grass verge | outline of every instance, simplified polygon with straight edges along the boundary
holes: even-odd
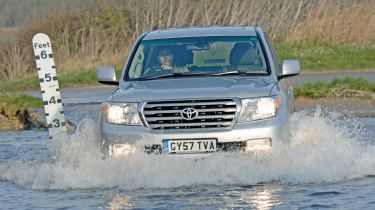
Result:
[[[31,108],[39,108],[43,106],[42,100],[41,99],[26,95],[22,94],[8,93],[0,93],[0,99],[1,97],[0,106],[0,114],[7,116],[16,116],[18,112],[22,112],[26,109]]]
[[[336,79],[330,83],[322,82],[318,82],[313,84],[309,83],[303,85],[295,88],[294,92],[295,98],[313,98],[311,99],[328,97],[349,98],[372,99],[375,92],[375,83],[372,83],[362,78],[354,78],[348,77],[344,79]]]
[[[58,73],[59,85],[64,88],[69,87],[80,87],[98,84],[96,80],[96,74],[95,70],[81,70],[77,71],[65,72],[60,75]],[[30,90],[39,90],[39,81],[37,76],[35,72],[35,75],[31,76],[18,80],[5,81],[0,83],[0,92],[12,92]],[[121,70],[116,70],[117,79],[121,74]]]
[[[299,42],[289,43],[285,42],[275,43],[275,47],[278,55],[281,60],[288,59],[298,59],[300,62],[303,70],[344,70],[367,69],[375,69],[375,41],[370,41],[363,43],[348,43],[342,44],[324,43],[316,41],[317,42]]]

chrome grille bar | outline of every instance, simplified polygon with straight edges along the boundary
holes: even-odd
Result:
[[[179,113],[183,110],[181,109],[175,109],[173,110],[160,110],[146,111],[142,112],[146,115],[153,114],[157,114],[162,113],[160,114],[167,113]],[[236,108],[220,108],[216,109],[197,109],[198,112],[235,112],[236,110]]]
[[[162,130],[169,129],[185,129],[208,128],[227,128],[232,126],[236,118],[238,109],[236,101],[232,99],[226,99],[204,100],[199,99],[195,100],[162,101],[146,102],[142,110],[143,117],[148,127],[152,129]],[[187,108],[194,108],[198,113],[198,115],[192,119],[187,119],[181,116],[181,111]]]
[[[162,124],[151,124],[150,126],[151,128],[166,127],[175,127],[196,126],[202,127],[203,126],[217,126],[215,125],[227,126],[231,125],[232,122],[225,122],[221,123],[213,122],[203,122],[201,123],[180,123]]]
[[[226,119],[231,119],[235,118],[235,115],[229,114],[231,115],[205,115],[199,116],[195,119],[221,119],[219,118]],[[181,116],[177,115],[179,116],[167,117],[149,117],[147,118],[149,122],[155,121],[170,120],[184,120]]]
[[[162,107],[179,106],[187,106],[185,107],[193,106],[197,106],[214,105],[235,105],[235,102],[233,101],[223,102],[217,101],[213,101],[215,102],[198,102],[180,103],[174,103],[156,104],[147,104],[146,103],[145,108]]]

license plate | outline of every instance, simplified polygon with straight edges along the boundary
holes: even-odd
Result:
[[[198,139],[190,140],[192,139],[180,140],[169,140],[165,139],[167,140],[163,140],[163,152],[169,154],[181,154],[204,153],[215,152],[217,147],[217,140],[215,139]]]

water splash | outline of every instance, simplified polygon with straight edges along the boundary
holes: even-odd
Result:
[[[10,164],[0,163],[0,179],[10,181],[16,184],[35,189],[76,189],[120,187],[124,189],[143,188],[165,188],[205,184],[221,185],[230,184],[256,184],[262,182],[277,181],[283,183],[312,183],[333,182],[375,174],[375,145],[362,142],[358,134],[361,130],[357,122],[352,120],[345,123],[338,123],[337,113],[325,112],[318,109],[313,112],[305,112],[295,113],[292,117],[292,131],[289,145],[275,145],[271,154],[258,156],[239,153],[218,153],[203,159],[185,159],[161,155],[157,156],[148,156],[139,151],[127,159],[102,160],[98,147],[99,137],[97,126],[92,120],[86,119],[82,121],[76,133],[64,139],[51,143],[50,148],[52,156],[49,160],[29,161],[21,161]]]

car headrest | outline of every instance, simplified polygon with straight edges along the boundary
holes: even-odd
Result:
[[[256,63],[256,50],[254,46],[250,43],[236,43],[231,51],[230,56],[230,64],[233,65],[252,65]]]
[[[176,47],[175,50],[175,58],[174,56],[175,61],[174,62],[176,66],[184,66],[189,65],[193,63],[193,52],[190,50],[188,50],[184,47]]]

